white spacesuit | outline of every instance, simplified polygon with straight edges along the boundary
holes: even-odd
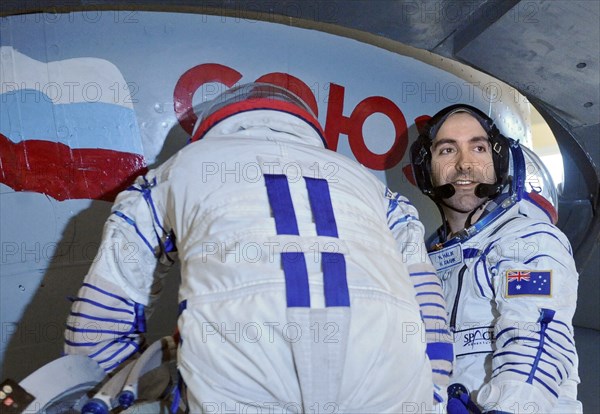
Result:
[[[178,369],[185,384],[190,412],[421,412],[431,408],[435,380],[440,386],[446,384],[452,358],[451,343],[446,337],[446,309],[439,281],[424,251],[423,228],[412,205],[404,198],[392,193],[369,172],[355,162],[324,148],[323,131],[310,111],[295,95],[270,85],[252,84],[231,89],[202,112],[191,142],[160,167],[139,178],[133,186],[118,196],[105,227],[101,248],[73,305],[66,329],[66,352],[87,354],[110,372],[141,348],[146,318],[161,289],[163,276],[176,259],[181,265]]]
[[[554,226],[557,216],[550,199],[556,204],[554,188],[542,163],[531,151],[500,135],[489,118],[472,107],[457,105],[437,114],[412,148],[412,161],[419,187],[440,206],[452,194],[433,188],[427,165],[432,160],[427,148],[435,137],[435,129],[453,112],[468,112],[479,121],[488,133],[492,147],[499,150],[494,156],[497,181],[482,190],[481,195],[487,193],[491,197],[478,221],[450,237],[445,224],[427,241],[432,261],[438,270],[448,305],[450,329],[454,334],[455,365],[450,380],[448,413],[506,412],[511,413],[577,413],[583,411],[577,399],[578,359],[574,342],[572,320],[576,306],[578,276],[569,242],[564,234]]]

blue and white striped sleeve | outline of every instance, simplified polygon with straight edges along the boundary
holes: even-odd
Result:
[[[417,209],[404,197],[394,194],[388,197],[389,203],[387,215],[389,227],[393,234],[409,273],[411,281],[415,289],[417,299],[426,331],[427,351],[432,367],[434,383],[436,390],[434,398],[439,402],[444,402],[453,362],[453,340],[448,328],[446,305],[441,285],[434,268],[429,259],[424,241],[424,228],[418,217]]]
[[[109,373],[143,347],[146,317],[151,313],[152,306],[162,290],[162,280],[175,259],[174,237],[161,208],[161,189],[154,173],[150,172],[147,177],[140,177],[133,186],[119,195],[113,206],[112,213],[105,225],[99,250],[76,296],[72,298],[71,311],[67,319],[65,334],[65,354],[85,354],[97,362]]]
[[[484,386],[478,395],[478,402],[485,410],[492,409],[512,412],[517,406],[520,411],[552,412],[557,405],[559,396],[567,396],[576,402],[576,386],[579,381],[577,372],[578,358],[575,346],[572,319],[576,306],[578,277],[568,240],[560,231],[544,223],[527,226],[525,231],[498,245],[496,250],[500,254],[489,258],[494,295],[499,316],[495,326],[495,339],[496,347],[492,360],[492,373],[490,381]]]

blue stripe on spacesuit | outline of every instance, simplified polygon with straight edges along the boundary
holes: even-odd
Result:
[[[539,321],[540,323],[540,329],[539,334],[540,336],[538,348],[531,370],[527,378],[526,383],[532,384],[534,379],[542,384],[558,398],[558,394],[555,392],[535,375],[539,369],[539,365],[540,361],[544,348],[545,340],[547,339],[546,330],[548,325],[554,317],[555,311],[548,309],[542,309]]]
[[[350,306],[350,299],[347,281],[345,256],[339,253],[322,252],[322,267],[324,283],[325,307],[341,306],[346,307]]]
[[[426,329],[425,332],[428,333],[444,334],[448,334],[450,332],[446,329]],[[431,354],[430,357],[431,359]]]
[[[78,328],[67,325],[66,329],[74,332],[85,333],[91,333],[104,334],[117,335],[135,333],[133,326],[128,330],[126,331],[113,330],[93,329]]]
[[[568,268],[561,262],[552,256],[545,254],[541,254],[539,255],[533,256],[533,257],[523,262],[524,264],[528,264],[536,259],[546,257],[554,261],[562,267],[566,269]]]
[[[569,246],[565,246],[562,242],[556,235],[551,232],[545,231],[537,231],[521,236],[520,239],[524,239],[530,237],[530,236],[534,236],[538,234],[546,234],[552,237],[558,241],[569,254],[572,254],[571,250]]]
[[[115,212],[111,213],[121,218],[133,227],[138,235],[147,246],[149,248],[153,255],[154,255],[154,249],[153,247],[139,229],[135,221],[123,213],[119,211],[113,211]]]
[[[445,306],[441,304],[437,303],[430,302],[420,303],[420,307],[423,307],[428,306],[441,308],[445,310]]]
[[[87,303],[107,310],[124,313],[132,315],[135,313],[131,310],[119,308],[112,307],[104,305],[101,303],[85,298],[78,298],[73,298],[73,302],[79,301]]]
[[[179,303],[178,308],[178,316],[180,316],[187,307],[187,300],[183,300]]]
[[[101,293],[105,295],[116,299],[124,303],[129,306],[133,307],[134,306],[134,302],[125,298],[112,293],[102,289],[96,286],[89,283],[88,283],[83,282],[82,286],[87,287]]]
[[[541,352],[547,355],[551,358],[556,360],[560,362],[564,365],[566,366],[566,362],[561,362],[560,359],[551,354],[550,351],[557,354],[561,356],[561,358],[562,358],[567,360],[571,366],[575,366],[575,363],[569,356],[547,344],[548,346],[545,347]],[[574,354],[576,353],[574,352],[568,351]]]
[[[155,224],[156,222],[163,233],[167,233],[159,219],[152,197],[151,192],[152,187],[156,186],[156,178],[153,179],[152,182],[148,182],[144,176],[143,178],[144,182],[144,186],[142,186],[143,194],[144,198],[148,203],[153,213]]]
[[[433,275],[437,276],[438,275],[434,272],[413,272],[415,273],[410,273],[408,274],[412,277],[417,276],[415,277],[424,276]]]
[[[552,344],[571,354],[576,355],[576,352],[572,350],[568,349],[557,342],[547,335],[545,335],[545,338]],[[548,347],[554,350],[554,346],[550,346]],[[561,351],[561,355],[564,355],[562,353]]]
[[[563,337],[564,337],[571,346],[572,346],[576,345],[574,343],[567,335],[560,331],[549,327],[547,330],[550,331],[554,332]]]
[[[485,278],[488,285],[492,292],[492,296],[495,296],[496,292],[490,277],[487,269],[486,262],[487,256],[495,245],[500,239],[498,238],[489,243],[483,251],[481,255],[477,261],[475,265],[475,280],[482,296],[485,297],[484,291],[479,279],[477,268],[480,264],[483,268]]]
[[[475,248],[467,248],[463,249],[463,258],[467,259],[476,257],[480,252],[480,250]]]
[[[132,352],[131,355],[128,356],[122,360],[120,360],[109,366],[104,368],[105,372],[110,372],[122,364],[124,360],[128,359],[128,358],[136,352]]]
[[[559,362],[559,364],[557,364],[546,359],[542,358],[541,357],[541,361],[553,367],[554,367],[558,374],[561,379],[564,377],[568,376],[568,373],[564,365],[556,358],[552,356],[545,351],[543,353],[553,359]]]
[[[497,271],[500,265],[504,262],[506,262],[510,260],[508,259],[501,259],[494,265],[489,268]]]
[[[556,230],[557,229],[556,226],[547,222],[541,221],[539,221],[532,224],[528,225],[528,227],[541,226],[546,226]]]
[[[73,347],[92,347],[98,345],[98,342],[74,342],[67,339],[65,339],[65,344],[66,344]],[[91,355],[87,355],[90,356],[91,358]]]
[[[492,373],[496,373],[498,371],[503,371],[507,366],[522,365],[532,367],[532,363],[522,362],[507,362],[493,369]],[[560,379],[561,380],[564,378],[557,365],[550,362],[542,358],[540,361],[554,368]],[[540,371],[551,378],[556,381],[556,378],[552,376],[552,375],[545,371],[540,369]],[[532,355],[531,358],[535,358]]]
[[[143,197],[152,211],[154,218],[154,222],[158,224],[159,228],[165,233],[166,233],[165,229],[162,226],[155,208],[151,194],[151,188],[156,185],[156,179],[155,177],[151,183],[143,176],[144,184],[139,188],[134,185],[130,186],[126,191],[135,191],[141,193]]]
[[[111,341],[99,350],[87,356],[93,359],[97,357],[118,343],[122,343],[124,345],[111,354],[103,359],[98,361],[98,364],[105,364],[114,360],[117,359],[111,366],[101,366],[105,371],[109,372],[118,366],[124,361],[140,349],[138,344],[131,338],[125,337],[126,338],[121,338]],[[67,340],[65,340],[65,343],[70,346],[77,347],[92,347],[98,345],[98,342],[78,343]],[[130,345],[133,349],[128,352],[124,353]]]
[[[132,346],[134,349],[126,353],[120,358],[110,366],[103,368],[108,372],[119,366],[125,360],[132,356],[133,354],[139,351],[139,347],[136,343],[132,342],[128,342],[122,347],[107,358],[103,361],[100,361],[99,364],[103,364],[114,360],[118,356],[126,351],[129,346]]]
[[[87,356],[91,357],[89,358],[94,358],[100,355],[105,351],[110,348],[115,344],[118,343],[122,343],[126,345],[122,347],[118,350],[114,352],[110,358],[100,361],[101,362],[105,362],[110,359],[112,358],[112,356],[116,355],[124,349],[128,344],[132,342],[130,338],[126,337],[122,337],[124,338],[118,338],[110,342],[99,350]]]
[[[502,348],[515,341],[528,341],[533,342],[542,343],[542,345],[546,345],[548,349],[550,349],[557,352],[572,363],[571,359],[566,355],[559,350],[554,348],[553,344],[557,346],[565,351],[575,355],[575,352],[566,348],[550,338],[548,335],[544,334],[543,338],[548,340],[550,342],[544,344],[544,340],[537,339],[523,336],[516,336],[511,338],[507,340],[502,344]],[[540,346],[534,346],[522,344],[522,346],[539,350]],[[545,349],[544,351],[545,353],[551,356]],[[498,343],[499,336],[495,339]]]
[[[166,253],[173,252],[176,248],[172,240],[173,232],[168,232],[163,226],[160,220],[152,197],[151,190],[152,187],[156,186],[156,178],[153,178],[152,182],[150,182],[143,176],[144,183],[139,189],[133,185],[128,188],[127,191],[136,191],[141,193],[148,206],[152,212],[153,218],[153,229],[158,242],[161,246],[162,250]],[[154,224],[158,225],[159,229],[166,238],[164,244],[163,243],[161,235],[156,231]],[[165,255],[169,261],[174,262],[168,255]]]
[[[115,323],[119,324],[128,325],[134,325],[134,322],[117,319],[107,318],[97,317],[92,315],[76,312],[70,312],[70,315],[76,317],[92,320],[103,322]]]
[[[433,343],[427,343],[427,355],[432,359],[440,359],[450,361],[452,361],[454,356],[453,345],[452,343],[446,343],[437,342]],[[447,331],[443,332],[446,333]]]
[[[415,294],[417,295],[415,296],[429,296],[427,295],[434,296],[438,296],[442,298],[443,300],[444,296],[438,292],[420,292]]]
[[[399,195],[398,195],[394,198],[389,200],[387,214],[386,212],[386,216],[389,220],[389,218],[393,211],[397,208],[398,204],[402,203],[410,206],[414,205],[411,202],[406,199],[401,199]]]
[[[538,367],[537,367],[535,372],[539,372],[556,382],[556,378],[547,372],[542,369]],[[512,362],[513,363],[507,363],[503,364],[503,366],[508,365],[522,365],[533,368],[533,364]],[[521,371],[517,369],[512,368],[508,368],[503,371],[505,372],[507,371],[521,373],[525,375],[526,375],[526,371]],[[535,375],[531,381],[527,381],[528,383],[532,383],[534,379],[538,381],[543,383],[543,380],[542,380],[536,376]],[[525,366],[524,369],[526,369]]]
[[[567,333],[568,332],[572,335],[573,333],[570,327],[565,323],[557,319],[555,319],[552,321],[556,324],[562,325],[563,327],[567,329]]]
[[[496,342],[498,343],[501,336],[506,333],[513,330],[514,330],[518,329],[514,327],[509,327],[500,331],[496,336]]]
[[[542,309],[539,321],[540,325],[539,335],[539,339],[518,336],[507,340],[502,346],[503,347],[514,341],[528,341],[537,342],[537,346],[532,346],[523,344],[523,348],[529,348],[536,351],[534,355],[523,354],[512,351],[496,353],[493,358],[497,358],[504,355],[514,355],[533,360],[531,364],[526,362],[518,363],[506,363],[494,370],[499,372],[493,375],[494,377],[506,372],[512,372],[523,375],[526,379],[526,383],[533,384],[533,380],[539,383],[551,393],[558,398],[557,392],[548,384],[537,375],[538,372],[550,378],[555,384],[557,379],[541,367],[539,363],[543,363],[555,368],[560,378],[564,377],[556,365],[542,358],[541,356],[545,354],[556,360],[545,348],[551,348],[550,342],[555,343],[546,333],[549,324],[554,317],[555,312],[550,309]],[[524,365],[532,368],[527,372],[513,368],[505,368],[511,365]],[[499,337],[511,329],[505,329],[499,333],[496,339],[498,341]],[[568,358],[561,353],[562,357]]]
[[[568,356],[561,352],[549,346],[546,348],[549,349],[558,354],[565,359],[568,360],[571,365],[574,365],[574,361]],[[543,352],[543,353],[560,362],[560,359],[550,353],[548,350],[544,349]]]
[[[480,292],[481,296],[485,298],[483,287],[479,280],[480,277],[478,269],[480,265],[483,267],[483,272],[488,285],[492,292],[492,296],[495,296],[495,290],[491,281],[488,274],[486,264],[484,260],[486,257],[482,256],[484,258],[477,261],[474,268],[474,272],[475,280]]]
[[[533,381],[534,380],[539,383],[544,387],[552,394],[558,399],[558,395],[556,391],[555,391],[548,385],[542,380],[537,377],[533,377]],[[501,372],[511,372],[519,374],[526,376],[528,375],[527,372],[511,368]],[[499,373],[493,376],[491,377],[494,378],[501,374],[502,373]]]
[[[325,307],[340,306],[350,306],[350,299],[347,281],[346,262],[343,254],[335,252],[321,252],[325,302]],[[305,181],[312,213],[316,228],[317,235],[338,238],[338,231],[332,204],[328,182],[324,179],[319,179],[304,177]]]
[[[538,222],[527,226],[530,227],[543,226],[550,227],[553,231],[557,230],[557,228],[553,225],[549,223],[545,222]],[[554,236],[568,252],[572,255],[572,249],[570,245],[569,244],[565,246],[558,238],[559,237]]]
[[[332,205],[328,183],[326,180],[305,177],[304,179],[306,184],[311,208],[316,227],[317,233],[320,236],[338,237],[338,232]]]
[[[412,215],[408,214],[395,221],[389,228],[391,230],[392,230],[399,224],[409,221],[413,220],[417,221],[419,219],[418,218]]]
[[[423,283],[415,284],[414,287],[417,288],[424,286],[431,285],[440,286],[442,285],[438,282],[425,282]]]
[[[562,361],[558,358],[554,356],[545,350],[543,350],[543,354],[554,360],[558,362],[558,365],[556,365],[546,360],[543,361],[546,362],[552,365],[557,367],[559,369],[563,369],[565,373],[565,375],[568,375],[564,362]],[[572,366],[572,362],[571,360],[571,364]]]
[[[425,319],[441,320],[442,321],[445,323],[446,323],[446,318],[441,316],[433,315],[422,315],[422,318]]]
[[[299,235],[299,231],[288,183],[286,175],[264,174],[270,206],[272,210],[276,228],[278,235]]]
[[[286,289],[287,307],[310,307],[310,293],[308,281],[308,273],[303,252],[281,252],[282,261],[286,282]]]
[[[517,341],[529,341],[539,343],[540,341],[539,339],[523,336],[514,336],[516,337],[512,337],[505,341],[502,345],[503,348],[512,342]],[[526,346],[528,345],[523,345]]]
[[[152,225],[157,242],[161,248],[161,252],[165,253],[165,256],[172,264],[174,261],[167,253],[175,251],[176,247],[173,241],[174,237],[173,231],[168,232],[163,226],[159,218],[152,196],[151,191],[152,187],[156,186],[156,178],[153,178],[152,182],[150,182],[143,176],[144,184],[139,188],[134,185],[130,186],[126,191],[135,191],[141,193],[147,205],[151,211],[153,216],[153,221]],[[156,229],[157,224],[162,233],[162,237]],[[164,242],[162,241],[164,236]]]
[[[264,176],[269,202],[274,218],[276,230],[278,235],[299,235],[299,231],[291,196],[288,181],[285,175],[264,174]],[[282,263],[286,284],[287,307],[310,307],[310,293],[308,281],[308,273],[303,252],[281,252]]]
[[[557,382],[557,379],[552,375],[538,366],[537,368],[537,372],[539,372],[551,379],[552,381]]]
[[[552,363],[545,359],[541,358],[540,361],[541,362],[542,362],[550,367],[554,368],[560,380],[562,381],[564,378],[563,374],[561,372],[560,368],[556,364]],[[566,371],[565,374],[566,375],[567,375]]]
[[[278,235],[300,235],[286,175],[264,174],[268,197],[275,223],[276,230]],[[288,307],[310,307],[310,290],[308,280],[308,273],[304,253],[300,252],[285,252],[281,253],[283,269],[286,281],[286,295]],[[325,306],[350,306],[349,292],[347,282],[345,257],[342,253],[328,252],[322,252],[321,257],[324,282]],[[329,186],[325,179],[305,178],[305,182],[318,236],[338,238],[338,233],[330,195]]]
[[[535,357],[529,354],[524,354],[519,352],[511,351],[504,351],[502,352],[496,352],[493,356],[493,358],[496,358],[501,356],[512,355],[520,356],[528,358],[533,358]]]
[[[135,303],[134,307],[135,317],[135,328],[137,332],[141,333],[145,333],[146,331],[146,324],[145,309],[144,305],[143,305],[139,303]]]
[[[534,256],[524,261],[523,264],[528,264],[535,260],[539,258],[547,257],[554,260],[558,263],[562,265],[562,263],[555,259],[551,256],[546,254],[540,254],[535,256]],[[564,265],[563,266],[564,268]]]

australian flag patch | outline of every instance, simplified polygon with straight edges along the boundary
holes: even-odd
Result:
[[[521,270],[508,270],[506,273],[506,282],[507,288],[506,297],[525,296],[551,296],[552,288],[552,271],[550,270],[543,271]]]

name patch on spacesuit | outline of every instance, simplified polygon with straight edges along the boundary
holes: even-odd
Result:
[[[463,255],[462,248],[461,244],[457,244],[437,251],[430,252],[429,256],[434,266],[438,272],[454,267],[463,263]]]
[[[454,348],[456,357],[471,354],[493,352],[492,344],[495,342],[494,331],[493,325],[473,328],[457,331],[454,332],[454,339],[455,343]]]

